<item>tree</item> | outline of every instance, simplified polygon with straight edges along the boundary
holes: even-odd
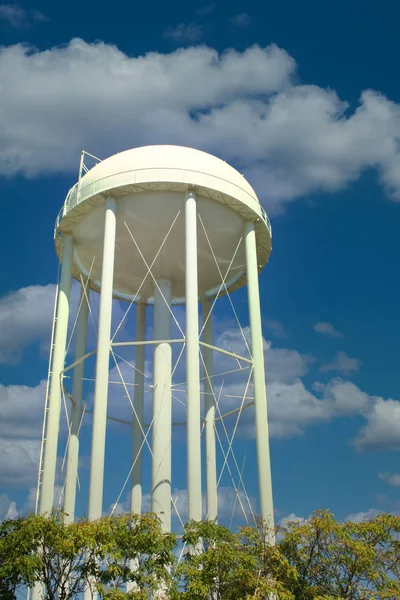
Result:
[[[294,570],[281,556],[278,549],[270,544],[266,538],[269,533],[264,526],[242,528],[236,534],[220,525],[209,522],[191,522],[186,526],[183,538],[189,549],[182,564],[178,568],[178,576],[182,579],[183,585],[182,600],[214,600],[263,599],[274,596],[283,600],[292,600],[294,597],[275,576],[275,571],[281,572],[282,580],[284,570],[288,577],[295,576]]]
[[[48,517],[43,515],[31,515],[25,519],[9,520],[0,524],[0,579],[3,583],[5,597],[14,598],[16,589],[23,585],[31,587],[36,581],[43,585],[45,597],[49,600],[71,600],[89,587],[97,590],[102,598],[109,598],[113,591],[130,581],[135,585],[129,597],[139,600],[148,598],[148,594],[162,585],[169,589],[172,584],[168,568],[173,564],[173,549],[175,545],[175,536],[162,533],[159,520],[153,515],[121,515],[103,518],[96,521],[80,520],[65,526],[63,513],[56,512]]]
[[[280,550],[291,566],[296,569],[298,576],[296,581],[291,584],[290,588],[296,600],[304,600],[317,599],[321,600],[340,599],[344,600],[393,599],[400,597],[399,567],[400,561],[398,535],[400,528],[400,518],[383,514],[374,519],[359,523],[350,522],[338,523],[329,511],[318,511],[306,523],[289,523],[282,531],[283,538],[279,545]]]
[[[21,518],[16,520],[9,520],[3,521],[0,525],[0,598],[7,600],[13,600],[19,587],[28,583],[30,584],[34,581],[36,571],[39,565],[38,556],[32,556],[32,532],[28,532],[25,526],[27,520]],[[19,529],[20,535],[16,536],[15,534]]]
[[[363,523],[337,522],[331,513],[320,510],[306,522],[286,524],[279,532],[281,538],[277,545],[270,544],[275,533],[263,522],[241,528],[236,532],[211,522],[191,522],[185,527],[183,542],[189,550],[180,564],[175,562],[176,537],[161,530],[160,521],[153,515],[119,515],[88,522],[84,520],[66,525],[63,513],[54,513],[48,517],[42,515],[7,521],[0,524],[0,599],[13,600],[19,587],[41,582],[46,600],[72,600],[78,598],[83,590],[90,587],[99,593],[101,600],[146,600],[157,597],[172,600],[266,600],[393,600],[400,598],[400,517],[384,514]]]

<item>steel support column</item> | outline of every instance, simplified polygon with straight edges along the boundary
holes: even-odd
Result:
[[[71,420],[70,433],[68,445],[64,499],[64,510],[66,514],[65,523],[74,522],[76,495],[76,491],[78,472],[79,450],[79,439],[82,416],[82,401],[84,369],[85,361],[82,361],[74,367],[73,374],[72,395],[73,403],[71,411]],[[76,334],[74,362],[80,359],[84,356],[86,351],[87,331],[89,308],[88,303],[90,290],[81,284],[80,306],[76,326]]]
[[[274,525],[271,469],[267,412],[267,403],[265,381],[263,342],[259,290],[256,237],[254,223],[246,223],[245,230],[246,265],[248,295],[249,315],[251,338],[251,347],[253,362],[253,373],[254,395],[256,437],[260,508],[261,517],[270,527]]]
[[[152,451],[153,455],[152,464],[152,479],[151,510],[159,516],[164,531],[170,532],[171,528],[171,418],[171,397],[172,348],[169,342],[171,335],[172,316],[171,311],[171,299],[172,295],[171,282],[165,279],[160,279],[154,289],[154,339],[162,341],[154,347],[153,406]]]
[[[200,400],[200,383],[198,305],[198,275],[197,252],[197,206],[195,192],[188,192],[185,201],[185,277],[186,299],[186,348],[187,410],[187,481],[188,503],[188,520],[201,521],[202,517],[201,455]]]
[[[48,413],[46,427],[46,436],[43,465],[43,475],[39,508],[39,513],[49,513],[53,508],[57,453],[59,435],[62,385],[61,378],[65,360],[70,301],[73,248],[73,239],[71,235],[65,235],[63,241],[62,262],[57,309],[53,359],[52,363],[48,405]]]
[[[216,458],[215,412],[214,386],[213,383],[213,350],[205,346],[203,349],[203,357],[205,370],[204,377],[204,401],[205,423],[206,471],[206,519],[216,523],[218,516],[217,481]],[[213,343],[212,328],[212,301],[209,299],[204,299],[202,305],[204,330],[203,328],[203,341],[211,347]]]
[[[94,399],[90,478],[88,519],[93,520],[102,517],[106,429],[109,373],[110,341],[112,310],[112,300],[115,246],[117,202],[113,197],[107,197],[105,208],[105,222],[102,267],[100,297],[99,318],[96,363],[96,374]]]
[[[135,412],[133,416],[132,433],[132,457],[133,465],[131,477],[131,492],[130,509],[132,513],[141,514],[142,510],[142,463],[144,420],[144,381],[145,359],[145,344],[135,346],[134,402]],[[136,341],[145,341],[146,314],[146,303],[139,303],[136,308]]]

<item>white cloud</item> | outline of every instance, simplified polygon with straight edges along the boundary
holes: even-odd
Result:
[[[303,382],[295,377],[291,382],[275,382],[267,386],[267,391],[269,407],[269,415],[271,436],[279,438],[302,434],[307,426],[330,421],[336,418],[361,414],[369,404],[369,396],[360,391],[358,387],[351,383],[338,379],[331,380],[327,385],[317,384],[314,389],[320,393],[318,397],[306,389]]]
[[[2,441],[16,438],[28,440],[31,439],[39,439],[41,432],[41,426],[43,414],[46,383],[43,379],[37,386],[33,387],[21,385],[12,385],[8,386],[0,385],[0,437]]]
[[[13,27],[17,29],[23,29],[29,27],[35,23],[47,21],[48,20],[40,11],[34,10],[27,10],[16,4],[0,4],[0,19],[8,22]]]
[[[270,343],[264,340],[268,406],[269,431],[272,438],[284,438],[303,434],[307,427],[339,418],[358,416],[365,420],[366,424],[362,426],[352,444],[359,450],[371,450],[400,449],[400,402],[372,396],[362,391],[353,383],[339,377],[333,378],[326,384],[315,382],[308,390],[302,379],[307,373],[313,358],[309,356],[304,356],[293,350],[272,347]],[[241,398],[244,393],[248,372],[235,374],[232,380],[225,379],[219,408],[223,413],[240,406]],[[230,329],[217,339],[217,344],[240,355],[246,355],[243,341],[239,331]],[[241,418],[242,422],[237,434],[247,437],[254,437],[253,410],[246,410]],[[217,357],[215,372],[223,372],[233,368],[231,360],[225,357]],[[217,397],[221,386],[219,382],[216,388]],[[252,396],[252,387],[248,391],[248,398]],[[243,332],[248,335],[246,327]]]
[[[333,325],[327,322],[319,322],[314,325],[314,331],[315,331],[324,335],[327,335],[331,337],[342,337],[343,334],[342,334],[335,329]]]
[[[345,519],[345,521],[355,522],[359,523],[373,519],[374,519],[383,511],[380,511],[374,508],[372,508],[366,511],[362,511],[348,515]]]
[[[7,519],[12,519],[16,518],[20,516],[24,516],[30,513],[34,512],[36,499],[36,488],[30,488],[26,498],[22,505],[23,506],[18,507],[17,502],[13,500],[6,494],[0,494],[0,521]]]
[[[380,473],[378,474],[379,478],[387,483],[392,486],[399,487],[400,487],[400,474],[396,474],[387,472],[385,473]]]
[[[171,39],[178,43],[195,43],[200,41],[203,35],[203,29],[200,25],[193,23],[181,23],[176,26],[169,28],[164,32],[163,37]]]
[[[314,360],[312,356],[302,355],[297,351],[285,348],[276,348],[264,339],[264,351],[266,371],[269,429],[271,437],[280,438],[301,435],[308,426],[331,421],[336,418],[358,416],[368,419],[371,411],[375,408],[376,399],[363,392],[354,383],[338,378],[333,378],[326,384],[315,382],[311,389],[307,389],[302,379],[307,373]],[[240,406],[240,399],[244,393],[248,373],[237,372],[229,379],[225,378],[219,410],[223,413]],[[231,327],[227,329],[215,339],[216,345],[243,356],[247,356],[243,338],[239,330]],[[243,420],[238,433],[247,437],[254,437],[253,410],[246,410],[241,418]],[[230,358],[220,355],[215,358],[215,373],[228,371],[235,366]],[[246,326],[243,330],[245,337],[249,339],[249,330]],[[221,383],[217,384],[216,394],[218,395]],[[252,397],[252,387],[249,388],[248,397]]]
[[[344,374],[349,374],[353,372],[357,372],[361,367],[362,361],[358,359],[351,358],[344,352],[338,351],[331,362],[321,366],[320,371],[324,372],[333,371],[338,371]]]
[[[9,498],[6,494],[0,494],[0,521],[11,518],[15,518],[17,515],[16,503]]]
[[[239,14],[238,14],[231,18],[231,23],[238,27],[240,27],[245,28],[249,26],[251,22],[251,18],[249,14],[244,12]]]
[[[151,53],[135,58],[129,57],[115,47],[101,42],[90,44],[76,38],[66,45],[42,51],[18,45],[2,48],[0,54],[0,77],[5,90],[0,111],[0,174],[33,174],[75,170],[82,146],[101,157],[131,146],[133,138],[137,145],[153,143],[174,143],[193,146],[210,151],[235,164],[250,180],[259,192],[263,202],[272,213],[282,211],[286,203],[317,191],[333,192],[352,182],[366,169],[375,168],[389,196],[395,201],[400,201],[400,154],[397,142],[400,131],[400,107],[382,95],[370,90],[364,91],[354,112],[332,91],[313,85],[297,85],[295,77],[296,63],[285,51],[275,46],[264,48],[254,46],[242,52],[230,50],[219,55],[215,50],[204,46],[181,49],[169,54]]]
[[[363,415],[367,413],[374,404],[375,399],[362,391],[353,383],[349,381],[345,381],[340,378],[333,378],[327,384],[315,383],[312,388],[321,394],[326,401],[330,409],[332,416],[349,416],[358,414]]]
[[[263,49],[255,46],[241,53],[231,50],[220,56],[216,51],[206,47],[181,49],[169,54],[150,53],[143,57],[129,58],[115,47],[102,43],[90,44],[75,38],[69,45],[42,52],[38,52],[21,45],[3,48],[0,53],[0,76],[8,92],[3,101],[0,113],[1,132],[0,173],[11,175],[18,172],[33,175],[41,172],[66,171],[76,168],[77,157],[82,147],[89,148],[99,156],[131,146],[132,135],[138,145],[145,143],[182,143],[201,147],[209,146],[207,128],[201,121],[201,113],[196,120],[189,116],[195,111],[232,103],[250,95],[272,93],[287,87],[294,64],[293,60],[283,51],[274,46]],[[81,121],[81,113],[89,105],[93,106],[89,117]],[[95,92],[96,80],[103,89],[102,94]],[[29,88],[29,100],[24,92]],[[56,141],[63,135],[63,143]]]
[[[381,450],[400,450],[400,402],[392,399],[385,400],[381,398],[376,398],[369,412],[366,414],[367,424],[361,428],[352,443],[359,450],[370,450],[374,451]]]
[[[50,284],[46,286],[37,285],[25,287],[0,298],[0,326],[2,333],[0,340],[0,363],[14,364],[20,361],[24,347],[35,340],[42,341],[46,338],[50,338],[53,313],[55,286]]]
[[[301,525],[303,525],[307,523],[308,519],[306,518],[297,516],[295,513],[290,513],[290,514],[280,519],[278,523],[279,528],[280,527],[284,527],[291,524],[291,523],[295,523]]]
[[[42,426],[45,391],[46,384],[43,380],[38,386],[32,387],[17,385],[4,386],[0,384],[0,487],[19,488],[26,488],[36,484],[37,476],[41,431]]]
[[[4,488],[25,488],[35,485],[37,478],[38,465],[40,445],[40,441],[11,439],[5,440],[0,440],[0,485]]]

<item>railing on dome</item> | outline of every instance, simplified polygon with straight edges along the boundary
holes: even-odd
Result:
[[[261,215],[263,220],[267,226],[268,229],[270,234],[271,234],[271,224],[268,216],[267,213],[263,207],[261,205]]]
[[[63,206],[59,212],[57,216],[55,226],[54,237],[56,237],[57,231],[61,220],[69,210],[75,206],[79,203],[79,193],[81,181],[82,176],[102,160],[99,158],[83,150],[81,154],[80,164],[79,171],[78,180],[76,184],[70,188],[66,198]],[[87,156],[96,161],[90,168],[85,163],[85,157]]]

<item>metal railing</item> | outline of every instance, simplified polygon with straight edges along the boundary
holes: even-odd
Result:
[[[58,228],[61,220],[66,214],[66,213],[79,203],[79,191],[82,175],[87,173],[92,167],[88,167],[85,163],[85,157],[87,156],[96,161],[95,165],[102,160],[101,159],[83,150],[81,154],[80,165],[79,170],[78,181],[75,185],[71,187],[67,195],[63,206],[59,212],[57,216],[55,226],[54,237],[56,237]]]
[[[261,205],[261,215],[262,219],[265,223],[266,224],[269,231],[270,235],[272,234],[272,230],[270,221],[266,211],[265,210]]]
[[[56,237],[58,228],[61,220],[70,209],[77,204],[77,183],[69,191],[65,201],[56,218],[54,233],[54,238]]]

